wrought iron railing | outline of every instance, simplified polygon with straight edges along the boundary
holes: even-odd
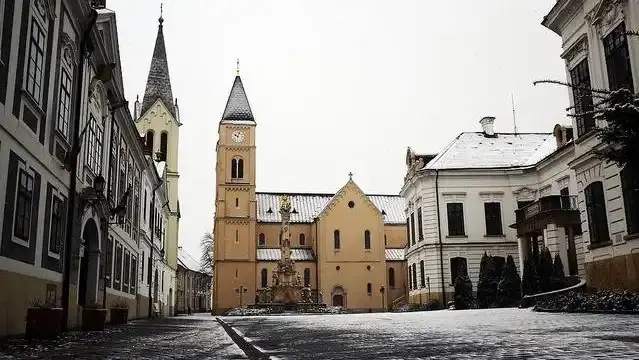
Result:
[[[549,195],[541,198],[534,202],[514,211],[516,215],[516,221],[520,222],[531,218],[538,214],[549,211],[563,211],[578,210],[577,201],[577,196],[573,195]]]

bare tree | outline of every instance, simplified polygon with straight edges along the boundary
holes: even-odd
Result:
[[[212,273],[214,266],[214,258],[213,254],[214,250],[214,236],[210,233],[206,233],[201,239],[200,245],[201,249],[201,256],[200,261],[201,271],[208,274]]]

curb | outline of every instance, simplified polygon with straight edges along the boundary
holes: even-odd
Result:
[[[261,360],[263,359],[267,360],[271,358],[270,357],[258,349],[252,344],[243,337],[238,334],[231,326],[216,316],[216,321],[220,324],[231,338],[250,359]]]

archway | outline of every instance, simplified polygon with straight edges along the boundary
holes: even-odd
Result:
[[[341,286],[335,286],[333,289],[331,296],[332,301],[332,305],[335,306],[346,307],[346,294],[344,290]]]
[[[80,265],[80,270],[78,288],[78,305],[85,306],[92,304],[97,303],[97,294],[99,277],[100,255],[100,242],[98,228],[94,219],[89,218],[85,224],[82,233],[82,242],[84,246],[84,250],[81,254]]]

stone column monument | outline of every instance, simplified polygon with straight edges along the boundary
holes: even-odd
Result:
[[[290,238],[290,233],[289,226],[291,206],[288,196],[284,195],[280,199],[280,211],[282,222],[281,227],[282,241],[280,246],[281,256],[276,269],[273,274],[272,294],[273,302],[290,305],[299,302],[303,286],[301,278],[295,268],[295,264],[291,257]]]

